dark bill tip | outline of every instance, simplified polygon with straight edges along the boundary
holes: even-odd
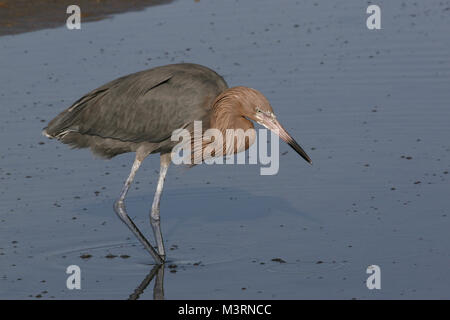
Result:
[[[291,136],[275,118],[266,116],[268,117],[263,118],[262,125],[271,130],[276,132],[281,139],[283,140],[290,146],[306,161],[310,164],[312,165],[312,161],[311,159],[303,149]]]
[[[311,159],[303,149],[296,141],[291,138],[290,141],[287,141],[288,145],[290,145],[302,158],[310,164],[312,165],[313,164]]]

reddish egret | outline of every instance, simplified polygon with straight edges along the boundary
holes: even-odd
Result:
[[[136,156],[131,171],[113,208],[118,216],[131,230],[159,265],[165,261],[165,253],[160,224],[160,200],[164,182],[171,158],[171,152],[177,142],[171,140],[172,131],[181,128],[192,130],[194,121],[202,121],[203,130],[214,127],[224,133],[228,129],[243,129],[254,128],[252,120],[271,130],[276,130],[279,136],[310,164],[310,159],[306,153],[278,122],[268,101],[259,91],[245,87],[228,88],[224,79],[211,69],[200,65],[183,63],[163,66],[121,77],[98,88],[85,95],[51,121],[42,133],[50,138],[55,138],[75,148],[90,148],[93,153],[105,158],[111,158],[121,153],[135,152]],[[126,195],[138,169],[145,158],[152,153],[160,153],[160,170],[156,191],[150,213],[150,219],[157,247],[157,252],[127,214],[124,202]],[[253,142],[244,142],[244,150]]]

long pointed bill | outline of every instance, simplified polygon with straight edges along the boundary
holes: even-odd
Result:
[[[312,161],[305,151],[303,149],[291,136],[276,119],[265,115],[260,123],[268,129],[274,132],[283,140],[290,146],[305,160],[312,165]]]

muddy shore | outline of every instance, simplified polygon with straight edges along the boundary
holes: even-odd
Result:
[[[0,36],[28,32],[41,29],[57,27],[65,24],[68,16],[66,12],[67,7],[72,4],[76,4],[81,8],[82,20],[86,22],[101,20],[106,18],[113,14],[129,11],[138,11],[150,6],[166,4],[173,2],[173,0],[132,0],[128,1],[116,0],[79,0],[75,2],[70,0],[41,0],[37,1],[15,0],[0,0]]]

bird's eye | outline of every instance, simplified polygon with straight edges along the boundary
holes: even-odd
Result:
[[[262,113],[262,110],[261,109],[257,107],[256,110],[257,113]]]

